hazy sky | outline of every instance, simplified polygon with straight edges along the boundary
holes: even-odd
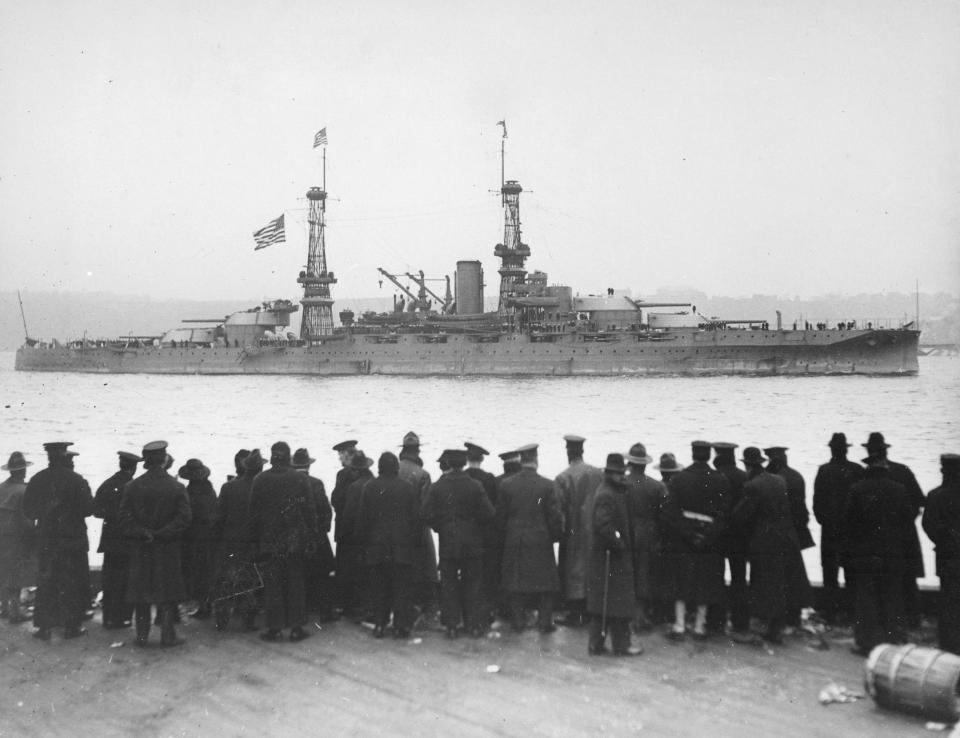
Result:
[[[498,119],[507,120],[507,177],[520,180],[524,240],[533,250],[528,265],[584,294],[624,286],[643,296],[665,286],[688,285],[716,295],[778,294],[783,296],[911,290],[960,292],[960,3],[948,0],[787,0],[461,3],[439,2],[15,2],[0,0],[0,289],[75,289],[196,298],[299,297],[295,280],[306,254],[305,190],[321,183],[321,151],[311,149],[316,130],[327,127],[328,263],[338,277],[335,299],[393,293],[388,284],[378,289],[376,268],[451,275],[458,259],[482,259],[490,292],[498,282],[493,248],[502,238]],[[255,252],[251,232],[285,211],[288,243]]]

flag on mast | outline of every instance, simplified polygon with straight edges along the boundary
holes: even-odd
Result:
[[[505,138],[507,137],[507,127],[506,129],[505,118],[504,120],[498,121],[496,125],[504,127],[503,128],[503,132],[502,137]]]
[[[285,219],[283,213],[278,218],[272,221],[267,225],[253,233],[254,238],[256,243],[255,250],[261,249],[279,242],[285,242]]]
[[[327,137],[326,128],[324,127],[317,132],[315,136],[313,147],[315,148],[322,145],[328,145]]]

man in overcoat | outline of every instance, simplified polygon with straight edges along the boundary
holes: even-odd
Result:
[[[279,641],[284,628],[290,628],[289,639],[298,642],[309,636],[304,627],[307,621],[304,558],[315,550],[318,529],[316,504],[307,478],[292,468],[290,446],[281,440],[271,446],[271,467],[255,477],[251,491],[250,518],[264,582],[264,602],[267,629],[260,636],[265,641]]]
[[[420,516],[438,533],[441,594],[441,618],[448,638],[456,638],[461,626],[474,637],[481,637],[485,630],[480,611],[480,591],[482,576],[483,526],[494,519],[494,509],[482,485],[463,471],[467,458],[467,451],[458,449],[444,451],[450,471],[432,484]]]
[[[601,481],[593,499],[588,552],[587,608],[590,615],[588,654],[599,655],[607,652],[605,644],[607,631],[611,636],[613,654],[617,656],[632,656],[642,654],[642,648],[630,645],[630,622],[636,610],[636,599],[634,583],[633,554],[634,545],[629,512],[628,485],[625,479],[626,465],[622,454],[612,452],[607,458]]]
[[[358,473],[351,463],[356,452],[357,440],[349,439],[335,444],[332,448],[338,455],[342,467],[337,474],[334,488],[330,496],[331,505],[335,515],[334,528],[335,563],[335,609],[342,610],[347,607],[346,601],[351,594],[353,585],[350,577],[354,572],[347,572],[349,565],[341,559],[347,553],[341,543],[344,533],[341,520],[345,507],[346,491],[357,478]]]
[[[198,619],[208,619],[212,614],[211,594],[215,575],[217,544],[215,529],[217,510],[217,496],[209,477],[211,471],[199,459],[191,458],[178,470],[178,476],[187,481],[186,489],[191,505],[191,522],[183,538],[183,556],[184,576],[189,598],[197,602],[197,609],[189,615]]]
[[[262,588],[255,567],[256,544],[252,534],[250,519],[250,503],[253,481],[263,468],[264,462],[258,448],[244,453],[238,475],[223,485],[217,500],[216,535],[219,542],[217,556],[218,560],[217,573],[214,589],[214,616],[217,629],[223,631],[234,611],[242,616],[244,631],[256,630],[256,617],[259,607],[258,597]]]
[[[725,516],[729,522],[719,538],[719,547],[725,558],[730,571],[730,584],[722,603],[708,608],[708,627],[713,633],[725,633],[728,620],[734,633],[745,634],[749,631],[750,617],[747,588],[747,538],[744,532],[732,519],[733,510],[743,497],[743,487],[748,473],[736,466],[735,450],[739,445],[731,442],[713,442],[714,456],[713,467],[727,478],[729,486]]]
[[[48,641],[52,627],[63,625],[65,639],[85,634],[81,624],[89,602],[89,587],[88,542],[85,518],[93,513],[93,498],[87,481],[72,469],[72,461],[69,442],[44,443],[49,466],[32,477],[24,492],[23,514],[36,521],[37,529],[39,569],[34,613],[35,637]]]
[[[827,623],[834,623],[841,608],[849,615],[852,611],[853,571],[848,565],[846,554],[842,549],[843,533],[841,527],[841,518],[851,485],[863,478],[863,467],[847,458],[849,444],[844,433],[833,433],[828,445],[831,452],[831,460],[819,467],[814,483],[813,513],[821,528],[821,541],[820,554],[823,576],[824,618]],[[841,603],[841,592],[838,575],[842,566],[844,570],[845,602]]]
[[[338,562],[338,578],[341,582],[341,594],[345,616],[356,622],[361,622],[369,615],[370,601],[370,569],[365,563],[365,537],[364,522],[361,513],[362,492],[365,486],[374,476],[370,469],[374,462],[361,451],[355,450],[351,462],[354,479],[343,494],[342,513],[338,515],[337,532],[341,537],[337,544]]]
[[[846,538],[843,545],[849,556],[855,579],[854,653],[865,656],[879,643],[903,643],[906,639],[904,615],[904,594],[905,572],[910,568],[909,553],[912,540],[916,533],[914,509],[905,487],[890,478],[886,460],[877,455],[863,459],[867,465],[864,478],[851,486],[841,523]]]
[[[587,562],[590,543],[588,521],[584,521],[585,509],[589,509],[587,502],[596,492],[602,478],[601,470],[583,461],[585,438],[577,435],[564,435],[569,465],[554,480],[563,517],[564,526],[559,545],[559,568],[561,593],[568,614],[558,622],[565,626],[582,627],[586,620],[586,606]]]
[[[385,452],[378,459],[378,478],[365,480],[360,495],[358,528],[362,531],[364,562],[369,569],[370,588],[374,614],[374,638],[383,638],[392,613],[394,636],[398,638],[409,638],[414,619],[411,586],[415,561],[415,550],[421,535],[420,502],[419,496],[409,483],[399,477],[399,461],[393,453]]]
[[[9,476],[0,486],[0,617],[6,618],[13,624],[24,622],[30,618],[22,614],[20,607],[22,588],[33,583],[24,576],[33,547],[35,531],[33,521],[23,514],[23,498],[26,487],[25,477],[27,467],[33,463],[26,460],[22,452],[14,451],[0,469],[9,472]]]
[[[706,621],[707,606],[721,602],[724,594],[724,560],[718,546],[718,538],[726,523],[725,515],[729,485],[725,477],[709,466],[711,443],[695,440],[692,444],[692,463],[673,477],[668,486],[668,495],[664,505],[663,523],[666,530],[665,545],[666,591],[674,603],[675,621],[667,636],[680,640],[685,635],[687,606],[696,607],[696,618],[693,632],[696,639],[707,638]]]
[[[501,582],[509,601],[512,627],[516,632],[525,628],[525,603],[528,598],[536,598],[538,613],[538,628],[541,633],[551,633],[556,627],[552,622],[554,600],[560,586],[553,546],[562,533],[562,515],[553,482],[537,473],[538,456],[536,443],[520,447],[521,471],[501,482],[497,511],[497,522],[504,539],[501,575]]]
[[[925,497],[912,471],[907,465],[888,459],[888,449],[891,445],[886,443],[883,434],[879,432],[872,432],[863,446],[867,451],[869,457],[875,456],[886,461],[889,479],[900,484],[905,488],[916,518],[920,514],[925,503]],[[907,558],[908,565],[904,573],[904,601],[905,615],[908,626],[916,628],[921,625],[921,606],[917,579],[926,576],[917,529],[915,524],[911,529],[908,545]]]
[[[750,613],[767,623],[762,637],[773,643],[781,643],[786,614],[800,608],[806,601],[808,593],[808,582],[792,517],[786,483],[784,479],[763,469],[764,458],[758,448],[749,447],[744,450],[743,461],[749,476],[742,489],[742,498],[733,511],[733,519],[746,536],[750,567]]]
[[[429,526],[423,523],[416,553],[416,560],[414,568],[414,601],[427,623],[435,619],[437,609],[438,565],[434,540]],[[421,506],[425,503],[431,482],[430,474],[422,468],[423,462],[420,455],[420,438],[415,432],[410,431],[403,436],[399,458],[400,468],[399,472],[400,478],[409,483],[418,495]]]
[[[626,478],[628,506],[633,554],[634,585],[637,605],[636,622],[639,630],[648,629],[659,617],[662,604],[662,540],[660,520],[667,493],[666,485],[644,474],[646,467],[652,461],[643,443],[635,443],[630,449],[626,457],[628,472]]]
[[[949,453],[941,455],[942,484],[928,494],[922,522],[925,531],[935,547],[937,572],[940,583],[938,625],[939,648],[960,655],[960,455]]]
[[[184,643],[176,634],[174,625],[178,603],[186,598],[181,559],[182,538],[191,522],[191,506],[185,487],[165,470],[167,442],[155,441],[145,445],[142,450],[145,472],[126,485],[122,494],[119,513],[121,529],[130,542],[130,568],[126,598],[134,607],[137,646],[147,646],[151,625],[151,605],[156,604],[161,625],[161,646],[170,647]]]
[[[330,574],[333,568],[333,553],[328,536],[332,521],[332,509],[322,481],[310,475],[310,467],[315,461],[306,448],[299,448],[294,453],[292,460],[293,467],[307,477],[310,484],[317,510],[318,520],[318,537],[316,543],[316,551],[308,556],[306,561],[307,605],[308,611],[318,613],[322,621],[329,621],[333,619]]]
[[[500,565],[498,535],[494,518],[481,525],[482,551],[481,562],[480,625],[486,627],[493,619],[498,603]],[[467,475],[481,484],[493,509],[496,509],[498,490],[496,477],[482,468],[483,459],[490,452],[476,444],[466,441],[465,446],[467,453]]]
[[[129,574],[129,555],[130,541],[123,535],[119,520],[119,511],[123,488],[132,480],[138,464],[143,460],[139,455],[125,451],[118,451],[119,469],[99,486],[94,497],[94,515],[103,521],[98,551],[104,555],[101,572],[102,584],[102,626],[108,629],[123,628],[131,626],[133,607],[126,599],[127,582]]]

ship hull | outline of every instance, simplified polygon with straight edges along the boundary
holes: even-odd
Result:
[[[25,371],[176,374],[391,375],[502,375],[563,376],[612,375],[820,375],[851,374],[909,375],[918,373],[918,331],[905,330],[727,331],[678,331],[654,338],[630,334],[594,337],[593,341],[572,333],[533,337],[521,334],[499,336],[497,341],[465,335],[408,334],[388,337],[372,334],[345,335],[316,346],[268,345],[244,348],[212,347],[140,347],[120,348],[113,346],[23,346],[17,351],[15,369]]]

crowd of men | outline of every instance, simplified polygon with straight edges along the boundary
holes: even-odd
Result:
[[[423,467],[419,437],[411,431],[403,437],[399,454],[384,451],[374,463],[351,439],[332,446],[342,462],[331,495],[309,469],[316,459],[277,441],[265,460],[258,449],[236,452],[236,473],[216,494],[206,465],[192,458],[174,475],[167,443],[148,442],[139,454],[119,451],[118,470],[92,493],[87,481],[75,471],[70,442],[44,443],[49,465],[25,481],[30,462],[17,450],[1,468],[11,476],[0,485],[0,591],[3,617],[22,623],[21,590],[35,584],[34,637],[49,641],[53,627],[63,627],[64,638],[80,637],[91,600],[86,517],[102,518],[102,627],[135,629],[135,645],[147,646],[152,625],[159,625],[162,646],[182,644],[176,630],[182,602],[197,603],[190,617],[211,618],[222,631],[236,615],[244,630],[255,631],[262,612],[262,640],[306,639],[308,616],[369,622],[374,637],[408,638],[416,624],[439,616],[446,637],[482,637],[498,616],[518,632],[533,626],[546,635],[558,625],[588,629],[588,654],[639,655],[631,634],[662,625],[672,641],[728,633],[733,640],[755,641],[752,621],[767,641],[780,642],[786,629],[799,626],[801,609],[812,602],[801,551],[812,546],[804,478],[789,466],[785,447],[745,448],[737,461],[737,443],[693,441],[688,467],[666,452],[655,466],[661,480],[645,473],[653,461],[640,442],[624,453],[609,453],[602,469],[584,462],[584,437],[564,436],[569,466],[552,480],[539,474],[536,443],[499,454],[504,469],[498,477],[481,468],[488,451],[472,442],[442,452],[436,481]],[[841,432],[829,439],[830,460],[819,467],[813,487],[813,512],[820,525],[824,594],[820,613],[829,624],[847,615],[854,625],[855,653],[866,654],[878,643],[902,643],[921,616],[917,580],[924,575],[916,518],[923,509],[922,527],[935,546],[940,583],[939,646],[960,654],[960,454],[941,455],[942,485],[925,496],[909,468],[889,459],[883,434],[871,433],[862,465],[847,459],[849,444]]]

